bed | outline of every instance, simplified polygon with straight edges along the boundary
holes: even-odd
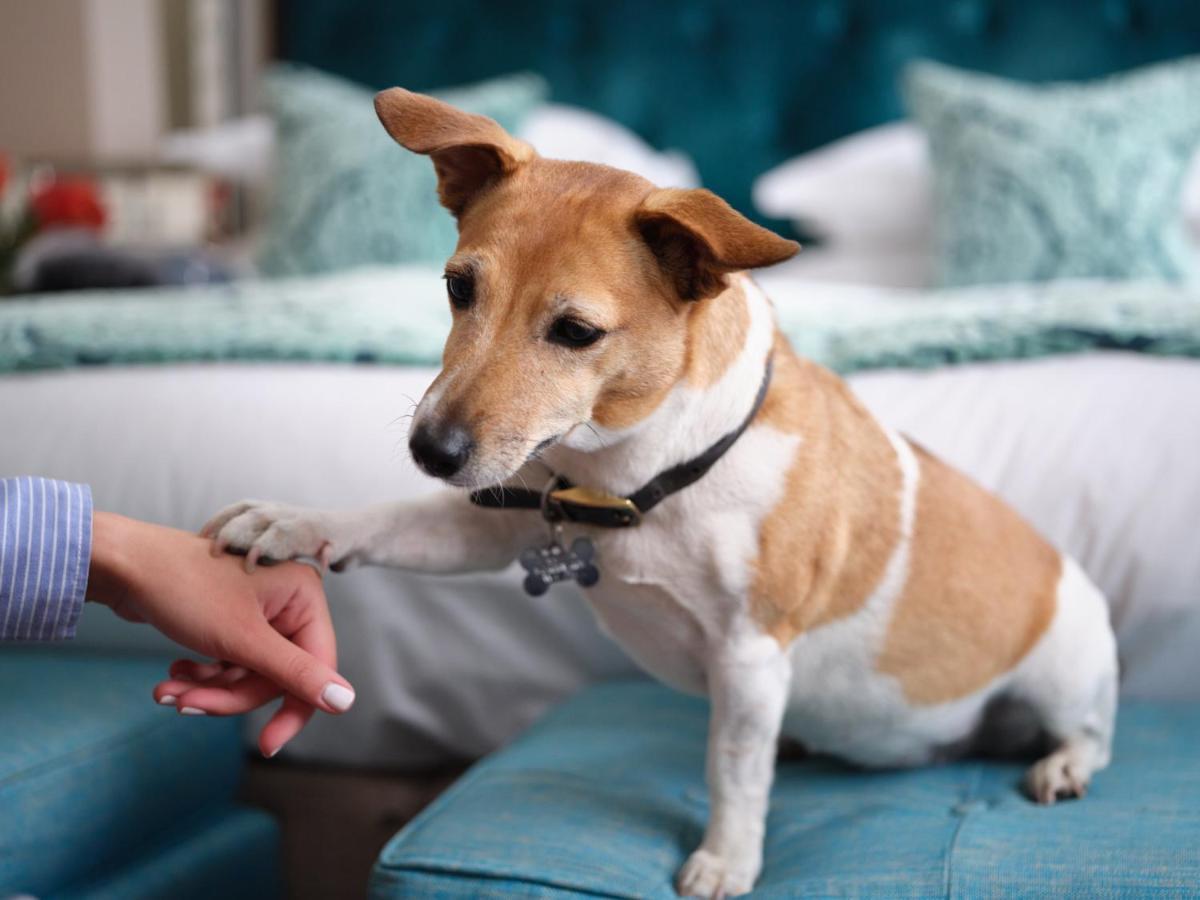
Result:
[[[1195,591],[1200,572],[1194,517],[1200,498],[1194,451],[1200,440],[1200,320],[1200,297],[1185,287],[1066,283],[940,293],[816,282],[765,272],[759,280],[775,301],[781,323],[799,349],[842,372],[880,418],[920,441],[1005,497],[1049,537],[1077,557],[1110,597],[1124,657],[1124,690],[1130,695],[1196,700],[1200,663],[1188,649],[1200,638]],[[445,314],[439,271],[425,265],[221,287],[8,302],[0,318],[0,407],[11,426],[0,433],[0,465],[7,471],[43,473],[91,483],[99,507],[195,529],[219,506],[250,495],[331,508],[420,495],[440,487],[417,471],[406,451],[406,414],[435,374]],[[287,751],[292,760],[417,771],[479,756],[510,740],[552,704],[592,681],[636,675],[636,668],[598,631],[577,589],[564,587],[537,599],[524,594],[517,571],[444,578],[367,568],[327,578],[345,673],[359,690],[354,712],[336,720],[318,717]],[[75,643],[81,648],[166,650],[166,640],[89,607]]]

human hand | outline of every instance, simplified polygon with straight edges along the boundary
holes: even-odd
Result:
[[[160,703],[173,704],[184,714],[234,715],[252,710],[286,693],[284,703],[259,734],[259,748],[270,757],[301,730],[316,708],[335,715],[349,709],[355,699],[351,685],[336,672],[336,642],[319,575],[308,565],[287,562],[245,573],[241,560],[230,556],[212,557],[207,540],[187,533],[97,511],[93,520],[93,552],[87,599],[104,603],[125,619],[148,622],[180,644],[220,662],[205,664],[182,660],[172,665],[169,679],[160,683],[153,694]]]

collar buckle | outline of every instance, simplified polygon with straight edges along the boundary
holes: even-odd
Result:
[[[550,506],[563,513],[567,519],[577,518],[564,511],[564,505],[607,513],[620,526],[635,526],[641,523],[642,513],[631,499],[610,494],[591,488],[580,486],[573,486],[550,491],[549,496]]]

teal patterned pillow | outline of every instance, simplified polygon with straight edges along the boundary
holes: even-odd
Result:
[[[905,73],[904,92],[909,111],[927,134],[934,173],[938,280],[944,286],[1072,278],[1146,278],[1179,281],[1192,279],[1196,271],[1180,212],[1184,178],[1200,140],[1200,58],[1191,57],[1087,83],[1023,84],[927,62],[914,63]]]
[[[277,124],[278,155],[273,198],[257,266],[264,275],[279,276],[322,272],[362,265],[428,261],[440,264],[454,249],[457,234],[452,216],[438,204],[433,166],[429,160],[407,152],[390,138],[376,118],[372,90],[313,69],[283,64],[270,71],[264,80],[265,101]],[[500,78],[469,87],[436,92],[436,96],[463,109],[492,117],[509,130],[517,128],[526,114],[546,98],[546,83],[536,75],[521,74]]]

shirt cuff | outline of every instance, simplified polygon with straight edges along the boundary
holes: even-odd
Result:
[[[0,480],[0,640],[44,641],[73,639],[86,594],[92,542],[92,497],[89,486],[48,479],[23,477]]]

